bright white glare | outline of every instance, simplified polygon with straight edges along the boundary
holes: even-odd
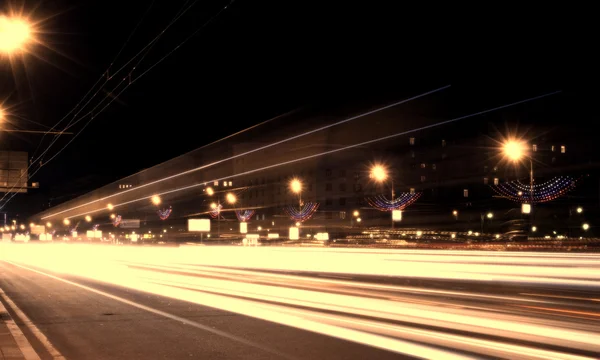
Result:
[[[153,197],[152,195],[151,202],[155,205],[160,205],[162,201],[160,197],[158,195],[154,195]]]
[[[490,213],[486,213],[488,214],[486,215],[488,219],[492,219],[493,217],[493,213],[489,212]]]
[[[85,217],[85,221],[87,222],[91,222],[92,221],[92,217],[90,215],[86,215]]]
[[[66,217],[63,221],[64,225],[68,225],[67,226],[70,224],[70,220],[67,218]]]
[[[235,204],[237,200],[237,197],[232,193],[227,193],[226,198],[227,202],[231,204]]]
[[[381,182],[387,179],[388,175],[387,170],[384,166],[378,164],[373,166],[370,173],[372,179],[376,181]]]
[[[302,184],[300,180],[296,178],[295,178],[290,181],[290,190],[294,193],[300,193],[302,190]]]
[[[508,140],[503,146],[503,151],[506,157],[515,162],[521,160],[525,153],[525,145],[523,142],[516,140]]]
[[[107,206],[107,209],[110,211],[112,211],[114,208],[113,204],[111,203],[110,202]]]
[[[583,230],[587,231],[588,229],[589,231],[590,225],[588,223],[584,223],[582,226]]]
[[[212,196],[214,193],[214,189],[213,191],[212,187],[208,187],[206,190],[206,193],[210,196]]]
[[[25,19],[14,16],[9,17],[4,15],[0,15],[0,51],[8,55],[11,55],[17,52],[23,51],[27,45],[32,39],[32,31],[31,24]]]

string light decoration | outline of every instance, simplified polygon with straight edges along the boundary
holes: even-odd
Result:
[[[387,212],[395,210],[403,210],[418,200],[422,193],[401,193],[393,200],[389,200],[386,196],[382,195],[378,195],[370,197],[365,198],[369,205],[378,210]]]
[[[289,205],[283,208],[284,212],[293,220],[296,222],[304,222],[308,220],[312,217],[319,207],[319,203],[307,202],[309,203],[303,203],[300,209],[295,206]]]
[[[254,215],[255,211],[255,210],[235,210],[236,216],[240,222],[246,222],[250,220],[250,218]]]
[[[518,180],[500,184],[498,185],[490,185],[493,190],[500,196],[515,202],[522,203],[541,203],[551,201],[564,195],[575,188],[576,184],[581,178],[577,179],[567,176],[560,176],[543,183],[534,185],[532,192],[529,184],[525,184]]]
[[[158,215],[161,220],[166,220],[170,215],[172,211],[172,207],[170,207],[166,209],[161,209],[157,210]]]
[[[213,218],[217,218],[219,215],[222,209],[222,205],[220,204],[218,204],[215,208],[210,210],[209,213],[209,215]]]
[[[114,227],[118,227],[122,221],[122,217],[121,215],[117,215],[113,220],[113,223]]]
[[[99,224],[95,224],[92,228],[94,231],[98,230],[99,226]]]

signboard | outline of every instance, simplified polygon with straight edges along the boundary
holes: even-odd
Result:
[[[94,231],[92,230],[88,230],[86,233],[86,237],[89,238],[94,238]]]
[[[198,232],[210,232],[211,227],[210,224],[210,219],[188,219],[188,231],[193,232],[191,231]]]
[[[298,240],[299,238],[299,228],[297,227],[290,227],[289,230],[289,239],[292,240]]]
[[[245,222],[240,222],[240,233],[244,234],[247,233],[247,223]]]
[[[402,219],[402,211],[400,210],[392,210],[392,220],[395,221],[401,221]]]
[[[27,193],[27,183],[29,179],[28,172],[29,161],[28,160],[28,152],[12,151],[0,151],[0,192],[6,192]]]
[[[30,232],[34,235],[39,235],[45,233],[45,226],[43,225],[34,225],[33,227],[32,225]]]
[[[102,231],[100,230],[95,230],[93,235],[94,235],[93,237],[98,239],[102,238]]]
[[[279,234],[277,233],[268,233],[267,237],[270,239],[275,239],[279,238]]]
[[[140,220],[138,219],[122,219],[119,225],[120,228],[128,228],[126,229],[135,228],[140,228]]]

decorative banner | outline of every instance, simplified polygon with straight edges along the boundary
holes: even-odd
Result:
[[[209,215],[213,218],[217,218],[219,216],[220,212],[222,209],[222,205],[220,204],[218,204],[216,208],[209,211]]]
[[[120,224],[122,220],[122,216],[121,215],[117,215],[113,221],[113,225],[116,227],[118,227]]]
[[[551,201],[564,195],[575,188],[576,184],[580,179],[574,179],[568,176],[561,176],[540,184],[534,184],[532,192],[530,184],[525,184],[518,180],[497,185],[491,185],[492,189],[500,196],[519,203],[541,203]]]
[[[296,206],[289,205],[283,208],[284,212],[293,220],[297,222],[302,222],[306,221],[311,218],[318,208],[320,203],[313,203],[309,202],[303,204],[299,210]]]
[[[236,210],[235,212],[237,217],[240,222],[245,222],[249,221],[254,214],[255,212],[255,210]]]
[[[170,208],[160,210],[162,209],[157,210],[158,215],[161,220],[166,220],[170,215],[172,211],[172,207],[168,207]]]
[[[99,224],[95,224],[92,228],[94,231],[98,230]]]
[[[383,195],[378,195],[371,197],[367,197],[365,198],[369,205],[375,208],[380,211],[386,211],[403,210],[410,205],[417,201],[422,194],[423,193],[401,193],[393,200],[389,200]]]

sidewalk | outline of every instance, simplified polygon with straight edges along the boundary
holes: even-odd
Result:
[[[39,359],[39,357],[33,350],[31,346],[2,303],[0,301],[0,360],[30,360]],[[28,354],[27,358],[24,354],[24,350]]]

